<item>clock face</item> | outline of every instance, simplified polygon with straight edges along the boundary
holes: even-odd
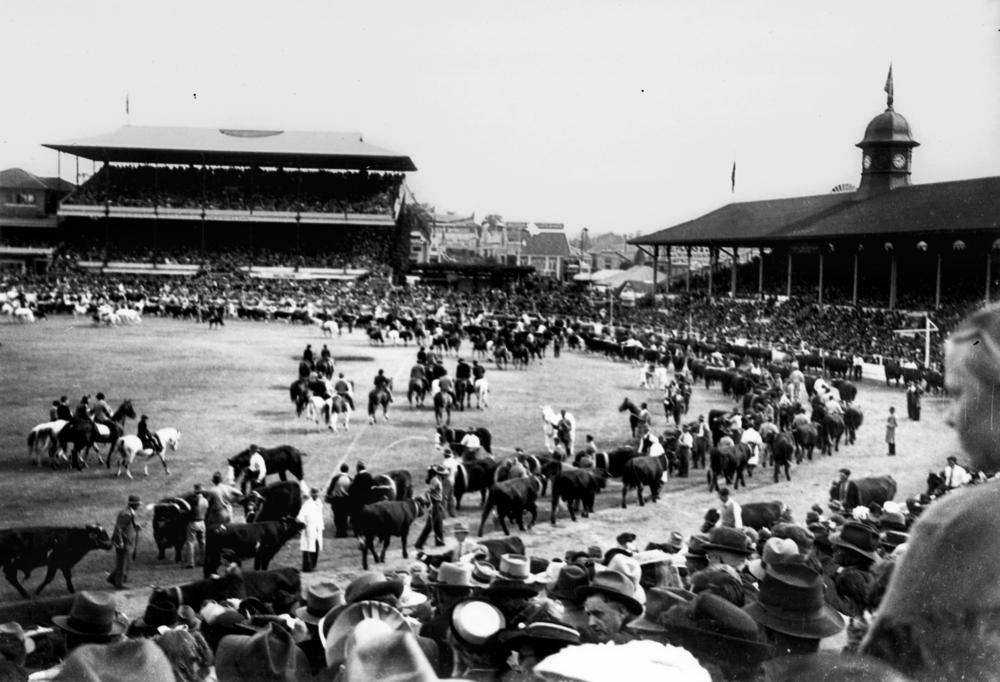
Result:
[[[867,170],[871,167],[872,162],[872,158],[868,155],[864,155],[863,158],[863,168]]]
[[[901,169],[905,167],[906,163],[906,157],[902,154],[896,153],[892,158],[892,162],[893,166],[897,169]]]

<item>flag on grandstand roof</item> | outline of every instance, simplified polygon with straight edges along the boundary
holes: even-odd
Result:
[[[892,64],[890,63],[886,82],[883,90],[887,93],[887,106],[891,109],[893,105],[894,97],[893,77],[892,70]]]

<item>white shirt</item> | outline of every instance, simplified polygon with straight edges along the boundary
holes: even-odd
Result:
[[[943,472],[945,481],[945,487],[949,489],[955,488],[967,484],[971,481],[971,475],[961,466],[957,464],[945,468]]]
[[[254,452],[251,456],[249,462],[248,470],[256,473],[256,482],[264,482],[267,473],[265,460],[259,452]]]
[[[448,471],[448,477],[451,482],[454,482],[455,473],[458,469],[459,463],[458,459],[454,457],[444,457],[441,463]]]
[[[648,451],[648,456],[658,456],[663,455],[665,451],[658,438],[653,438]]]
[[[751,444],[759,446],[763,445],[762,437],[758,431],[751,427],[744,431],[741,437],[741,442],[744,443]]]
[[[473,433],[468,433],[462,440],[460,444],[464,447],[470,450],[477,449],[481,447],[481,443],[479,437]]]
[[[694,440],[692,434],[689,432],[683,432],[679,439],[679,445],[683,447],[687,447],[689,448],[693,447]]]
[[[323,515],[323,506],[319,499],[314,500],[310,498],[303,501],[296,520],[305,525],[300,535],[300,551],[320,551],[323,546],[323,532],[325,527]]]
[[[440,378],[434,379],[431,383],[431,392],[432,396],[436,396],[440,391]]]

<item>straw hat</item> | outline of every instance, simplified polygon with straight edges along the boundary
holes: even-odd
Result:
[[[490,603],[475,598],[457,603],[452,610],[450,623],[453,634],[466,644],[473,646],[482,646],[506,628],[506,620],[501,611]]]
[[[346,660],[347,656],[346,646],[348,637],[359,624],[366,620],[376,620],[384,624],[387,631],[413,632],[409,623],[398,610],[383,602],[363,601],[348,606],[333,619],[329,628],[320,627],[321,639],[326,655],[326,661],[329,666],[334,666]],[[326,623],[330,614],[322,620]]]

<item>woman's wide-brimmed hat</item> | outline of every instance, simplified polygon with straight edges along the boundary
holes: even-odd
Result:
[[[643,606],[635,597],[635,586],[631,579],[624,574],[611,570],[604,570],[595,574],[591,582],[577,590],[578,599],[582,601],[591,595],[597,594],[614,600],[622,604],[635,616],[639,616],[643,611]]]
[[[832,636],[845,628],[843,617],[825,602],[823,578],[809,565],[795,563],[769,566],[761,585],[757,601],[746,606],[744,610],[760,624],[781,633],[801,638],[820,639]]]
[[[830,540],[833,546],[850,550],[873,561],[877,559],[876,551],[879,545],[879,534],[871,525],[855,521],[847,521],[838,533],[831,536]]]
[[[76,594],[68,614],[64,616],[53,616],[52,621],[59,629],[72,634],[96,640],[107,639],[120,635],[126,630],[125,625],[116,619],[117,602],[113,594],[84,591]]]
[[[346,647],[348,636],[363,620],[377,620],[385,625],[387,630],[407,632],[412,632],[409,623],[399,610],[383,602],[371,601],[363,601],[349,605],[338,614],[328,629],[320,626],[321,639],[326,655],[327,665],[332,666],[347,659]],[[324,624],[329,619],[329,615],[323,619]]]

